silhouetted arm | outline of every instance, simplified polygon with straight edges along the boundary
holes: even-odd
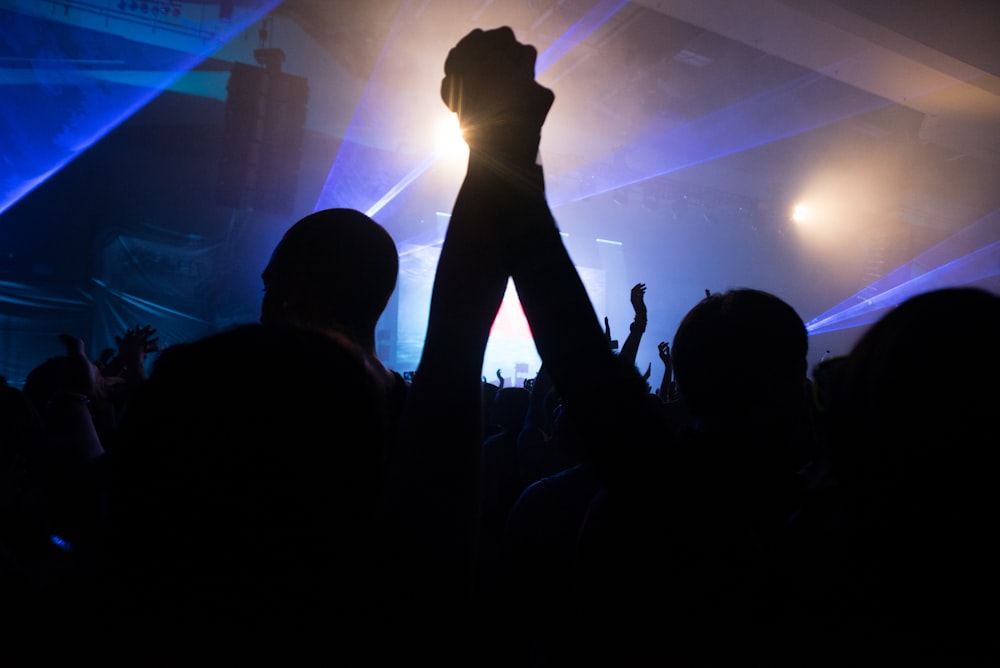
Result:
[[[517,43],[504,37],[502,46],[482,43],[485,33],[476,30],[449,53],[441,96],[457,114],[470,147],[469,168],[457,195],[436,270],[422,356],[411,385],[401,423],[400,442],[387,474],[386,507],[390,538],[392,577],[398,580],[398,597],[413,604],[402,609],[425,615],[431,599],[435,610],[456,612],[444,620],[440,633],[452,634],[451,624],[462,625],[472,598],[474,558],[478,526],[478,484],[483,427],[481,384],[483,359],[491,327],[506,290],[509,272],[502,253],[507,242],[503,223],[518,213],[507,199],[511,185],[495,175],[510,161],[507,154],[519,150],[499,128],[487,125],[520,98],[498,93],[510,84],[511,68],[516,66],[504,48]],[[533,82],[533,58],[529,77],[517,80],[518,87]],[[483,59],[477,71],[460,72],[467,64],[477,62]],[[537,118],[536,138],[544,117]],[[421,619],[411,621],[426,631]]]
[[[675,397],[672,360],[671,354],[668,342],[664,341],[658,344],[658,351],[660,359],[664,366],[663,375],[659,386],[656,393],[664,401],[673,401]]]
[[[122,377],[133,389],[146,379],[145,365],[148,354],[160,351],[159,339],[156,335],[157,330],[150,325],[140,326],[136,324],[136,328],[129,328],[124,335],[115,337],[117,351],[102,366],[102,373],[106,376]]]
[[[630,290],[630,299],[633,307],[634,315],[633,321],[630,325],[629,333],[620,349],[619,356],[630,364],[635,365],[638,350],[641,338],[646,329],[647,323],[647,308],[644,302],[644,296],[647,286],[643,283],[638,283]]]
[[[482,438],[481,370],[490,328],[504,296],[508,275],[513,278],[539,353],[561,396],[577,405],[609,437],[619,424],[615,401],[630,401],[621,388],[621,366],[609,347],[589,297],[564,245],[545,198],[543,171],[536,161],[541,128],[554,97],[534,81],[535,48],[518,43],[509,28],[470,32],[448,55],[441,97],[457,115],[470,148],[468,168],[455,202],[436,272],[422,357],[412,384],[402,423],[403,441],[389,475],[388,509],[411,561],[399,561],[408,598],[433,597],[436,607],[461,609],[471,593],[473,554],[476,540],[479,461]],[[642,395],[645,387],[634,367],[631,371]]]
[[[46,430],[46,458],[64,468],[76,468],[104,453],[104,448],[94,422],[92,413],[91,402],[104,400],[108,386],[121,382],[119,378],[104,378],[98,368],[86,357],[84,341],[74,336],[62,333],[59,338],[65,347],[67,364],[59,367],[60,377],[50,379],[47,397],[39,397]]]

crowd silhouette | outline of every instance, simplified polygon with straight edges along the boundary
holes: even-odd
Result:
[[[1000,405],[1000,297],[976,287],[941,288],[909,298],[872,325],[849,352],[807,368],[808,335],[800,315],[777,295],[747,287],[704,293],[657,349],[663,374],[636,367],[636,354],[648,321],[644,282],[631,287],[634,320],[620,349],[595,311],[549,211],[538,153],[542,128],[556,96],[534,80],[536,51],[504,27],[470,32],[447,54],[440,97],[459,120],[471,151],[437,266],[422,357],[411,380],[386,366],[375,353],[375,326],[397,283],[398,255],[391,235],[370,217],[350,209],[319,210],[290,226],[264,269],[260,320],[164,348],[149,325],[129,329],[95,362],[87,358],[83,340],[64,334],[61,354],[40,362],[21,389],[0,386],[0,557],[11,650],[153,665],[250,659],[275,649],[285,658],[362,665],[431,661],[438,665],[555,667],[752,664],[837,665],[930,660],[939,665],[991,665],[998,660],[990,606],[997,592],[998,550],[989,529],[1000,495],[989,464]],[[493,386],[481,374],[489,331],[512,278],[543,364],[528,387]]]

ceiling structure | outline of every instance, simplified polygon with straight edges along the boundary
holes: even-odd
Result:
[[[655,200],[657,183],[665,186],[668,199],[679,181],[697,189],[760,200],[795,194],[804,175],[834,161],[870,165],[895,191],[882,190],[885,206],[911,224],[952,231],[1000,206],[1000,97],[1000,4],[990,0],[678,0],[380,0],[365,2],[322,0],[272,0],[270,17],[292,21],[339,65],[361,81],[367,80],[400,31],[433,46],[475,27],[510,25],[521,40],[545,49],[568,39],[571,43],[539,78],[557,92],[557,104],[543,138],[549,177],[595,178],[594,170],[623,164],[635,172],[634,184],[611,181],[607,187],[643,184],[644,197]],[[778,120],[701,152],[689,147],[678,165],[658,158],[685,129],[701,132],[706,144],[736,123],[753,124],[757,115]],[[4,0],[14,12],[29,5],[38,15],[88,11],[93,14],[137,14],[141,2],[114,0],[98,3]],[[197,5],[224,14],[242,6],[261,6],[261,0],[148,0],[149,4],[179,13]],[[129,39],[163,41],[164,30],[130,33]],[[219,71],[229,64],[211,57],[195,69]],[[350,118],[354,108],[325,112]],[[810,101],[816,80],[826,90]],[[293,53],[299,45],[282,43],[280,48]],[[659,143],[649,140],[659,127]]]
[[[909,223],[953,230],[1000,205],[1000,167],[1000,4],[987,0],[740,0],[636,0],[623,6],[557,63],[543,80],[557,90],[557,100],[572,106],[580,134],[564,131],[576,160],[596,160],[624,144],[654,117],[669,118],[674,124],[696,120],[800,72],[813,72],[878,97],[884,104],[840,114],[847,122],[830,123],[758,152],[736,152],[715,164],[684,171],[683,177],[710,189],[762,197],[784,189],[794,190],[795,176],[836,154],[863,150],[865,161],[881,160],[881,175],[902,180],[898,208]],[[359,76],[370,76],[401,2],[348,3],[319,0],[287,0],[274,11],[298,21],[310,35]],[[468,27],[510,25],[521,40],[545,47],[560,38],[595,1],[553,0],[485,0],[464,2],[424,1],[421,13],[428,21],[463,20]],[[560,168],[562,156],[545,156]]]

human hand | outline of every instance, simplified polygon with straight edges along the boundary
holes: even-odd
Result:
[[[65,333],[58,336],[66,351],[66,356],[69,361],[65,369],[65,377],[59,380],[63,392],[76,394],[89,398],[105,398],[110,387],[123,381],[118,377],[104,377],[99,366],[93,363],[86,355],[84,341],[77,337]]]
[[[159,338],[155,335],[158,331],[148,324],[141,327],[137,324],[135,328],[128,329],[123,337],[115,336],[119,356],[136,359],[144,359],[146,354],[160,351]]]
[[[604,317],[605,333],[605,337],[607,341],[608,345],[611,350],[616,350],[618,347],[618,341],[613,339],[612,338],[610,325],[608,317]]]
[[[441,84],[441,97],[449,109],[457,114],[464,138],[473,154],[480,152],[512,159],[517,162],[534,164],[537,157],[541,128],[554,100],[554,94],[534,81],[537,51],[533,46],[519,43],[510,27],[505,26],[490,30],[475,29],[462,38],[449,52],[444,66],[445,74]]]
[[[658,352],[660,360],[666,365],[669,366],[672,364],[672,360],[669,345],[669,343],[665,341],[658,343]]]
[[[631,303],[633,307],[636,319],[644,321],[647,319],[647,308],[644,302],[644,297],[646,290],[646,284],[642,283],[637,283],[632,287],[630,295]]]
[[[145,376],[145,361],[148,354],[158,352],[163,348],[159,344],[159,339],[156,335],[157,330],[149,325],[141,326],[137,325],[133,328],[128,329],[123,336],[116,336],[115,341],[118,349],[114,365],[110,366],[104,365],[104,368],[109,369],[115,374],[130,373],[141,377]]]
[[[643,373],[642,377],[644,381],[648,381],[651,375],[651,363],[649,363],[647,367],[647,370]]]
[[[505,381],[502,375],[501,369],[497,369],[496,374],[499,383],[498,387],[502,389],[504,386]]]

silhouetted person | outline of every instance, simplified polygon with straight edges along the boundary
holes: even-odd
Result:
[[[265,290],[261,305],[260,322],[267,325],[282,324],[306,327],[353,344],[386,388],[387,414],[394,419],[401,411],[408,385],[400,373],[390,369],[379,359],[376,348],[376,326],[397,284],[399,263],[397,247],[390,234],[372,218],[357,210],[346,208],[328,208],[306,215],[287,230],[276,246],[262,275]]]
[[[345,337],[358,346],[374,369],[385,374],[387,383],[395,384],[397,374],[385,369],[376,352],[376,326],[396,286],[398,274],[398,252],[392,237],[382,226],[360,211],[346,208],[329,208],[306,215],[289,228],[276,246],[262,274],[265,290],[261,306],[260,321],[265,324],[285,323],[308,327],[333,335]]]
[[[492,406],[492,415],[500,429],[485,437],[482,448],[482,489],[484,529],[488,527],[496,538],[501,534],[510,508],[523,488],[518,462],[517,441],[527,415],[531,394],[529,389],[522,387],[505,387],[498,390]]]
[[[523,488],[521,480],[517,442],[528,411],[531,391],[524,387],[504,387],[498,389],[491,412],[500,429],[484,438],[481,452],[479,566],[480,570],[479,577],[482,587],[480,595],[493,595],[496,585],[496,575],[506,521],[510,510]]]
[[[51,515],[50,532],[81,550],[93,541],[101,520],[106,451],[102,439],[113,426],[111,398],[112,388],[122,383],[122,378],[103,375],[98,367],[86,357],[84,341],[65,333],[59,337],[66,353],[48,358],[29,372],[22,390],[40,419],[43,429],[42,444],[33,463],[33,475],[44,491]]]
[[[881,317],[822,378],[832,448],[829,477],[795,525],[809,551],[791,554],[789,564],[808,566],[795,572],[800,586],[794,617],[834,664],[863,653],[877,661],[932,661],[941,665],[994,665],[1000,657],[991,613],[983,607],[1000,595],[1000,577],[996,566],[1000,557],[991,529],[999,502],[995,468],[988,460],[997,443],[997,411],[1000,406],[1000,348],[1000,296],[975,287],[951,287],[912,296]]]
[[[589,510],[580,543],[581,609],[591,600],[600,610],[617,612],[605,620],[597,613],[585,620],[588,636],[599,639],[591,655],[654,664],[671,655],[688,662],[717,660],[726,647],[712,644],[711,639],[724,637],[743,646],[747,656],[772,657],[782,601],[781,586],[774,574],[773,552],[782,541],[785,525],[797,508],[802,484],[800,470],[813,454],[808,425],[806,371],[807,337],[804,323],[791,306],[771,293],[745,288],[707,295],[685,315],[674,334],[671,358],[677,386],[690,418],[652,423],[649,441],[608,443],[602,459],[605,484]]]
[[[3,605],[8,632],[15,635],[34,632],[44,593],[42,582],[46,568],[59,556],[57,548],[49,539],[52,529],[48,499],[39,477],[38,462],[43,446],[43,427],[38,415],[22,390],[7,384],[6,379],[0,376],[0,584],[4,590]]]
[[[544,176],[537,160],[541,127],[555,96],[534,81],[535,48],[518,42],[508,27],[492,30],[473,30],[448,53],[441,90],[445,103],[456,113],[470,148],[468,170],[457,197],[437,267],[425,344],[404,415],[405,455],[397,460],[389,507],[414,560],[404,564],[401,583],[415,603],[410,618],[420,623],[415,646],[426,652],[467,648],[448,658],[463,662],[505,664],[502,619],[510,612],[480,608],[474,598],[476,540],[479,458],[483,431],[481,411],[481,367],[490,329],[512,277],[533,334],[536,347],[562,398],[587,418],[583,428],[596,440],[608,440],[634,423],[620,418],[622,409],[642,404],[647,387],[636,370],[613,355],[584,286],[565,248],[544,196]],[[439,614],[430,620],[420,614],[426,601],[435,600]]]
[[[152,648],[164,659],[190,658],[192,652],[248,656],[258,647],[268,647],[306,657],[319,647],[344,653],[363,663],[377,655],[368,644],[384,603],[384,568],[378,517],[381,476],[380,454],[389,435],[383,386],[356,347],[307,328],[252,324],[168,348],[161,354],[122,422],[110,470],[107,580],[96,588],[109,594],[103,621],[137,645]]]

